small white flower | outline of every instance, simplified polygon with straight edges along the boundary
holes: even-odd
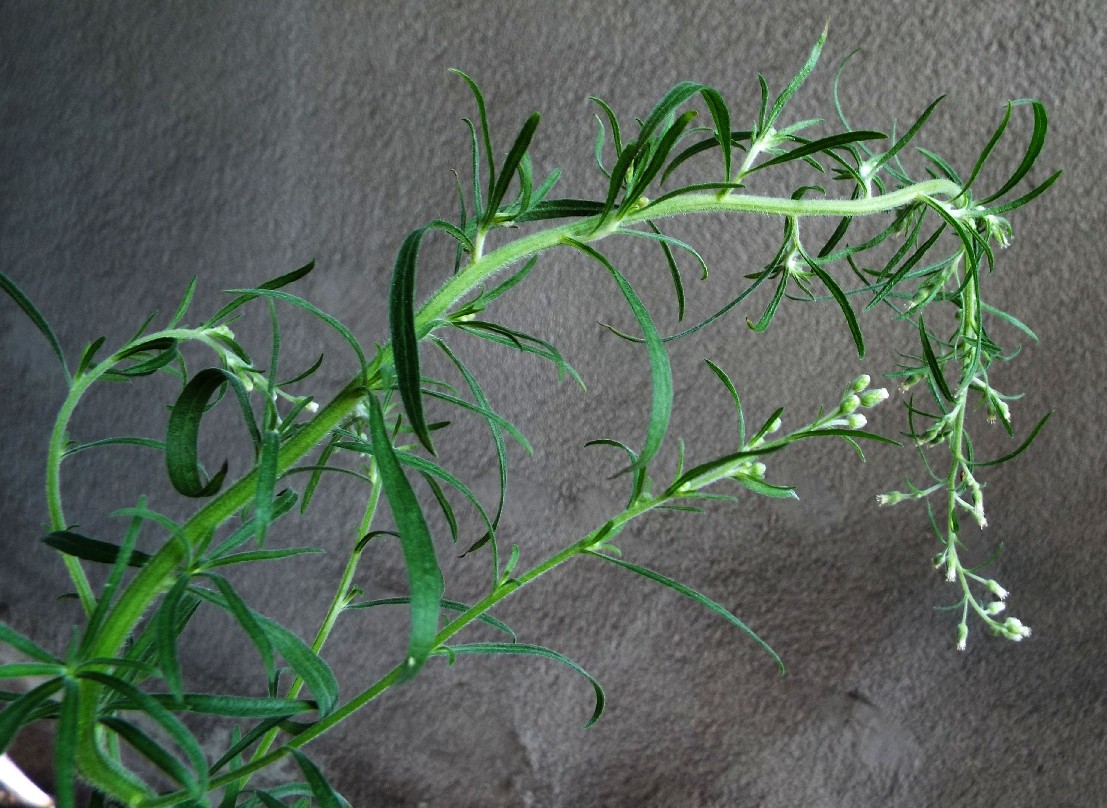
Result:
[[[1031,635],[1031,631],[1030,627],[1024,625],[1018,618],[1012,617],[1008,617],[1006,621],[1002,624],[1002,628],[1006,636],[1010,639],[1019,643],[1022,639]]]
[[[305,406],[305,410],[313,414],[319,412],[319,404],[314,401],[309,401]]]
[[[961,623],[958,627],[957,651],[966,651],[968,634],[968,627],[966,623]]]
[[[866,392],[861,395],[860,400],[862,406],[869,408],[876,406],[889,398],[889,394],[886,388],[877,388]]]
[[[985,586],[991,594],[995,595],[1001,601],[1007,599],[1008,593],[998,582],[993,579],[989,579],[985,584]]]
[[[1002,601],[994,601],[985,608],[986,613],[990,616],[995,616],[1003,612],[1007,605]]]
[[[910,496],[898,491],[884,493],[877,495],[878,506],[891,506],[910,498]]]
[[[867,423],[867,419],[863,414],[857,413],[852,413],[848,416],[847,425],[852,429],[861,429],[865,427]]]
[[[860,393],[868,388],[871,382],[871,377],[867,374],[861,374],[855,379],[850,388],[850,392],[855,393]]]

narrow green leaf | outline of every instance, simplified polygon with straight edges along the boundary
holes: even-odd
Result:
[[[98,721],[117,735],[135,750],[190,793],[198,794],[200,790],[198,783],[186,766],[142,729],[129,721],[115,717],[102,717]]]
[[[108,438],[68,447],[63,456],[68,457],[85,450],[108,445],[132,445],[146,447],[164,451],[165,446],[164,442],[153,439],[141,437],[123,436],[125,437]]]
[[[0,664],[0,680],[9,679],[15,679],[27,677],[56,676],[65,675],[66,669],[64,665],[53,663],[39,663],[20,663]]]
[[[497,458],[497,466],[499,478],[499,488],[496,511],[489,528],[489,539],[494,540],[494,529],[498,526],[504,508],[508,478],[508,464],[504,439],[500,425],[492,419],[486,419],[492,436]],[[484,409],[490,410],[491,406],[482,388],[472,373],[442,339],[432,336],[434,341],[453,363],[458,368],[478,405]],[[498,567],[498,548],[493,546],[494,567]],[[493,574],[498,577],[498,568]]]
[[[391,282],[389,304],[390,330],[395,361],[396,383],[408,420],[415,435],[430,453],[434,452],[423,408],[418,337],[415,330],[414,298],[418,250],[426,228],[420,228],[407,235],[398,253]]]
[[[270,637],[258,620],[255,612],[250,608],[227,580],[221,576],[206,572],[204,576],[213,582],[219,590],[228,611],[245,632],[258,652],[266,671],[267,679],[272,680],[275,674],[273,647]],[[179,689],[176,693],[180,695]]]
[[[988,461],[972,461],[971,465],[975,468],[999,465],[1008,461],[1016,457],[1027,449],[1052,415],[1053,411],[1051,410],[1036,424],[1022,444],[1012,452],[996,459]]]
[[[253,615],[273,647],[310,689],[318,705],[320,717],[324,717],[332,712],[337,704],[339,688],[338,683],[326,662],[295,634],[280,624],[254,611]]]
[[[155,615],[155,633],[159,668],[166,684],[174,695],[180,695],[183,691],[183,680],[178,652],[179,624],[178,611],[189,584],[190,575],[186,573],[179,577],[164,598]]]
[[[535,112],[526,121],[508,153],[497,181],[489,196],[488,205],[483,225],[486,229],[491,225],[510,184],[526,153],[540,120],[540,114]]]
[[[45,544],[62,553],[91,562],[106,564],[115,564],[120,557],[121,548],[117,545],[81,535],[71,531],[55,531],[39,539]],[[134,550],[128,554],[127,565],[135,567],[140,567],[146,564],[151,556],[140,551]]]
[[[926,362],[930,371],[931,377],[944,398],[948,401],[953,401],[953,396],[936,357],[927,334],[923,318],[920,315],[918,327],[919,336]]]
[[[386,430],[380,405],[375,394],[369,392],[371,440],[384,491],[398,529],[408,575],[409,593],[411,600],[409,641],[405,673],[405,679],[416,674],[433,648],[439,621],[439,608],[444,586],[430,533],[415,495],[397,459]]]
[[[738,429],[738,445],[745,445],[745,422],[743,408],[738,394],[735,387],[727,374],[717,365],[709,359],[704,359],[708,366],[724,385],[731,396],[736,408]]]
[[[249,541],[255,535],[254,517],[251,517],[208,554],[204,562],[206,566],[219,566],[211,561],[221,557]],[[274,500],[271,516],[271,520],[275,521],[289,512],[294,506],[297,500],[297,493],[289,488],[280,492]],[[264,559],[269,551],[259,551],[259,559]],[[271,556],[275,558],[281,556]]]
[[[313,259],[305,265],[291,272],[260,284],[256,289],[267,290],[275,290],[301,279],[311,272],[316,267]],[[207,321],[204,327],[211,327],[228,315],[256,297],[254,294],[244,293],[225,306],[214,316]]]
[[[788,278],[787,273],[782,273],[773,297],[760,318],[756,323],[747,318],[746,322],[748,327],[752,330],[758,333],[764,332],[768,327],[776,313],[780,303],[783,298]]]
[[[620,207],[620,212],[625,213],[638,203],[640,196],[644,194],[654,179],[661,171],[670,152],[688,125],[696,116],[695,110],[688,110],[677,118],[657,143],[656,150],[646,167],[636,174],[633,185],[628,191],[623,203]]]
[[[758,479],[742,475],[736,475],[733,479],[753,492],[766,497],[781,499],[799,499],[794,487],[773,485]]]
[[[586,728],[595,724],[602,714],[605,703],[604,691],[597,680],[575,661],[560,653],[542,646],[518,643],[476,643],[472,644],[445,646],[447,650],[453,654],[509,655],[541,657],[554,660],[572,669],[587,679],[592,686],[595,694],[596,704],[593,714],[585,725]]]
[[[305,777],[314,797],[320,808],[343,808],[344,802],[326,779],[320,770],[304,755],[298,749],[292,749],[291,751]]]
[[[826,40],[827,30],[825,25],[822,33],[813,47],[806,62],[789,84],[775,100],[767,118],[762,114],[758,119],[762,121],[759,126],[759,130],[762,134],[769,127],[773,126],[775,122],[792,96],[796,93],[814,69],[816,65]],[[759,76],[762,82],[763,94],[765,90],[764,79]],[[764,94],[763,96],[762,106],[764,106]]]
[[[197,693],[185,693],[179,696],[169,694],[151,694],[154,699],[175,711],[180,711],[228,717],[257,718],[287,717],[315,710],[317,706],[315,702],[310,700]]]
[[[505,418],[485,407],[464,400],[452,395],[424,388],[422,392],[424,396],[428,396],[442,400],[460,408],[468,410],[479,415],[487,421],[496,423],[510,434],[528,454],[533,454],[533,448],[517,427]]]
[[[240,293],[253,297],[261,297],[279,300],[292,304],[308,312],[328,325],[342,337],[358,358],[360,367],[364,370],[368,364],[364,353],[356,338],[348,328],[335,318],[301,297],[285,292],[258,287],[251,289],[233,289],[225,290],[231,293]]]
[[[378,606],[393,605],[409,605],[411,600],[408,596],[362,601],[350,604],[344,608],[349,609],[366,609]],[[510,636],[515,643],[516,637],[515,633],[507,624],[488,614],[481,614],[476,619]],[[472,606],[460,602],[444,599],[440,603],[442,609],[457,613],[467,612]]]
[[[61,345],[55,334],[42,314],[16,284],[4,273],[0,272],[0,288],[11,297],[47,340],[59,361],[67,384],[71,384],[72,380]]]
[[[885,139],[887,135],[879,131],[867,130],[845,132],[811,141],[800,140],[801,145],[784,153],[756,165],[749,170],[750,174],[763,169],[802,158],[822,152],[827,152],[856,142]]]
[[[208,368],[197,373],[185,386],[172,408],[169,419],[165,446],[168,475],[175,489],[184,496],[195,498],[209,497],[217,493],[226,475],[228,466],[224,463],[220,471],[205,484],[199,477],[198,440],[201,420],[207,409],[209,399],[222,385],[229,384],[238,398],[247,427],[255,446],[260,445],[260,434],[249,406],[248,394],[239,379],[232,373],[221,368]]]
[[[724,181],[730,183],[732,174],[732,144],[729,111],[724,99],[718,91],[709,87],[704,87],[699,91],[715,123],[715,137],[719,144],[722,152],[724,167]]]
[[[894,157],[916,136],[940,102],[944,99],[944,95],[939,97],[929,105],[909,129],[889,150],[881,155],[874,161],[873,170],[885,165]]]
[[[177,309],[167,325],[166,330],[176,328],[186,314],[194,295],[197,284],[197,276],[193,276]]]
[[[865,354],[864,340],[859,324],[846,296],[840,286],[834,281],[832,277],[804,252],[803,257],[810,268],[832,295],[842,311],[854,341],[859,358],[863,358]]]
[[[1033,330],[1019,319],[1008,313],[981,301],[980,306],[982,310],[1001,319],[1025,334],[1035,342],[1039,341],[1037,336]]]
[[[480,124],[483,137],[483,142],[489,177],[487,185],[490,197],[496,182],[496,176],[493,147],[488,122],[484,97],[475,81],[465,73],[455,68],[450,68],[450,72],[454,73],[462,78],[468,85],[474,96],[477,105]],[[476,161],[474,159],[474,188],[480,188],[480,179]],[[478,201],[476,216],[480,215]]]
[[[16,631],[0,620],[0,641],[14,648],[26,656],[44,662],[62,664],[60,660],[25,636]]]
[[[606,257],[588,245],[570,238],[567,243],[601,263],[613,276],[639,325],[649,354],[652,392],[651,411],[646,437],[637,462],[627,469],[633,471],[646,468],[658,451],[667,431],[672,407],[673,389],[672,374],[666,349],[650,315],[629,283]]]
[[[779,667],[781,674],[785,673],[784,665],[778,654],[758,635],[742,621],[724,607],[712,599],[690,587],[653,570],[592,550],[585,550],[588,554],[628,570],[671,589],[701,605],[724,618],[747,634],[772,657]]]
[[[7,750],[15,736],[28,720],[33,711],[48,700],[51,695],[63,687],[64,680],[59,677],[48,681],[23,694],[15,700],[9,703],[0,714],[0,755]]]
[[[322,548],[308,547],[296,547],[279,550],[260,550],[224,555],[205,562],[204,566],[209,569],[241,563],[249,563],[261,561],[280,560],[307,554],[321,554],[326,552]]]
[[[280,443],[280,434],[275,431],[266,431],[263,435],[260,455],[257,469],[257,482],[255,496],[255,530],[258,546],[263,546],[268,528],[272,518],[276,480],[279,469]]]
[[[105,342],[106,338],[101,336],[88,345],[82,353],[76,373],[78,378],[84,375],[88,368],[93,364],[95,355]]]
[[[1039,185],[1024,195],[1007,203],[986,209],[987,213],[993,215],[999,215],[1021,207],[1030,202],[1046,191],[1056,180],[1060,178],[1062,171],[1058,170]]]
[[[178,340],[171,338],[155,338],[124,349],[118,352],[113,356],[113,360],[117,363],[127,358],[157,351],[153,355],[135,362],[131,365],[124,368],[113,368],[104,374],[104,378],[119,380],[140,377],[150,375],[176,360],[179,355]]]
[[[56,730],[54,758],[54,805],[58,808],[76,808],[77,752],[79,725],[79,688],[75,680],[66,679],[64,696]]]
[[[117,556],[99,597],[95,608],[90,616],[81,644],[81,656],[85,657],[89,648],[98,636],[103,622],[107,616],[116,592],[121,584],[126,567],[130,565],[135,552],[134,548],[140,532],[143,520],[139,515],[132,518],[122,544],[118,549]],[[137,504],[140,509],[146,509],[146,498],[141,496]]]
[[[621,131],[618,119],[613,110],[606,102],[599,98],[594,96],[588,98],[602,108],[607,117],[612,130],[613,142],[617,156],[623,151],[623,147],[621,135]]]
[[[1045,142],[1048,128],[1048,118],[1045,107],[1041,102],[1033,99],[1022,99],[1012,102],[1012,106],[1028,104],[1032,107],[1034,119],[1032,135],[1025,154],[1019,165],[1008,180],[996,191],[990,195],[980,200],[978,204],[983,205],[998,199],[1014,188],[1030,170],[1036,162]]]
[[[116,677],[93,671],[81,671],[77,675],[80,679],[92,681],[112,690],[130,702],[163,730],[186,756],[195,775],[199,794],[207,790],[207,763],[203,752],[198,742],[184,725],[168,710],[155,699],[132,685]]]

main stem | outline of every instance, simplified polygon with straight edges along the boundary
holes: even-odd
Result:
[[[935,195],[953,197],[961,193],[961,188],[948,180],[929,180],[885,195],[855,200],[811,200],[742,195],[719,196],[712,193],[693,193],[662,199],[618,218],[594,216],[524,236],[484,255],[449,279],[415,314],[416,333],[430,332],[432,324],[492,275],[521,260],[572,240],[587,243],[618,233],[620,229],[654,220],[696,213],[749,213],[793,217],[821,216],[854,217],[887,212]],[[179,542],[167,542],[134,578],[112,610],[90,652],[90,657],[113,658],[154,600],[164,591],[185,556]],[[284,474],[349,416],[365,395],[370,381],[360,372],[317,415],[281,448],[277,473]],[[106,761],[95,738],[97,698],[91,689],[82,693],[80,726],[84,727],[77,752],[81,769],[95,785],[135,803],[148,798],[150,793],[136,787],[132,778],[121,778]],[[207,504],[182,526],[182,533],[195,548],[256,495],[256,468]],[[391,344],[381,346],[370,367],[383,368],[393,365]],[[305,743],[349,713],[326,719],[297,739]],[[367,692],[346,706],[352,712],[372,698]],[[464,615],[449,625],[457,626]]]

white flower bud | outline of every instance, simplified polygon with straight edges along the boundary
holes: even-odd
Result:
[[[965,651],[967,646],[968,631],[968,627],[966,623],[960,623],[957,630],[958,636],[956,649],[960,651]]]
[[[867,419],[863,414],[857,413],[851,413],[847,419],[847,424],[850,429],[861,429],[865,427],[867,423]]]
[[[986,613],[990,616],[994,616],[1003,612],[1007,605],[1002,601],[994,601],[985,608]]]
[[[862,374],[855,379],[850,388],[850,392],[855,393],[860,393],[868,388],[871,382],[871,377],[867,374]]]
[[[305,406],[305,410],[313,414],[319,412],[319,404],[314,401],[309,401]]]
[[[991,594],[995,595],[1001,601],[1007,599],[1008,593],[998,582],[993,579],[989,579],[985,584],[985,586]]]
[[[1012,617],[1008,617],[1006,621],[1002,624],[1002,628],[1006,636],[1013,641],[1018,642],[1031,635],[1031,631],[1030,627],[1024,625],[1018,618]]]
[[[877,496],[878,506],[891,506],[910,498],[910,495],[897,491],[882,493]]]
[[[842,399],[839,407],[839,411],[844,414],[848,414],[857,410],[862,405],[862,400],[855,394],[851,394]]]
[[[889,394],[886,388],[879,388],[867,391],[860,396],[861,406],[869,408],[876,406],[889,398]]]

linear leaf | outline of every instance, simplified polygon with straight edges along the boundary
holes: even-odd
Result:
[[[81,535],[71,531],[55,531],[39,539],[45,544],[60,552],[84,560],[105,564],[115,564],[120,555],[120,546]],[[140,551],[132,550],[127,561],[128,566],[140,567],[146,564],[151,556]]]
[[[71,384],[72,380],[61,345],[52,329],[42,314],[16,284],[4,273],[0,272],[0,288],[10,296],[47,340],[59,361],[67,384]]]
[[[409,639],[405,678],[415,675],[424,663],[433,648],[439,622],[439,606],[443,593],[444,583],[437,561],[431,536],[417,499],[399,463],[386,430],[380,405],[375,394],[369,392],[370,414],[370,435],[384,491],[392,512],[399,534],[409,581],[409,594],[411,598]]]
[[[491,225],[516,171],[526,153],[540,120],[540,114],[535,112],[527,119],[507,155],[502,170],[499,174],[496,183],[489,196],[487,209],[483,226],[486,228]]]
[[[263,290],[275,290],[292,283],[306,276],[315,268],[315,261],[313,260],[304,266],[261,284],[256,288]],[[205,327],[210,327],[246,303],[254,299],[256,295],[247,293],[241,295],[225,306],[214,316],[205,323]]]
[[[990,461],[973,461],[971,464],[974,468],[999,465],[1008,461],[1019,455],[1028,448],[1054,412],[1051,410],[1038,422],[1021,445],[1011,453]]]
[[[390,598],[362,601],[350,604],[344,608],[348,609],[365,609],[387,605],[410,605],[410,597],[395,597]],[[495,628],[511,637],[514,643],[516,639],[515,633],[509,626],[498,619],[488,614],[482,614],[477,617],[477,620]],[[442,609],[458,613],[467,612],[471,607],[465,603],[444,599],[440,603]]]
[[[604,691],[598,681],[581,666],[565,655],[542,646],[517,643],[473,643],[475,644],[444,646],[451,654],[511,655],[544,657],[562,663],[586,678],[593,688],[596,699],[596,705],[592,715],[586,724],[586,728],[592,726],[602,714],[605,703]]]
[[[426,229],[420,228],[409,234],[405,239],[398,253],[390,286],[389,309],[391,339],[395,359],[396,383],[408,420],[415,435],[430,454],[434,451],[423,408],[418,337],[415,328],[414,296],[419,246]]]
[[[919,336],[926,361],[932,378],[938,389],[947,401],[953,401],[953,396],[938,362],[926,331],[924,319],[920,316],[918,328]]]
[[[260,446],[260,435],[249,404],[248,395],[241,381],[232,373],[221,368],[207,368],[196,374],[185,386],[172,408],[168,423],[165,446],[168,475],[175,489],[184,496],[195,498],[209,497],[217,493],[227,473],[227,462],[205,485],[199,475],[198,445],[200,424],[212,394],[224,384],[229,384],[237,395],[247,427],[255,446]]]
[[[667,351],[650,315],[633,289],[623,276],[605,256],[588,245],[570,238],[567,243],[601,263],[613,276],[639,325],[649,354],[652,392],[651,411],[646,437],[637,462],[626,470],[645,469],[658,451],[667,431],[672,407],[673,389],[672,374]]]
[[[723,606],[707,596],[686,585],[655,571],[609,555],[591,550],[585,550],[588,554],[604,560],[668,587],[721,616],[744,632],[769,654],[777,664],[782,674],[784,673],[784,664],[778,654],[758,635],[741,620]]]
[[[320,808],[343,808],[344,802],[317,767],[304,755],[298,749],[292,749],[291,751],[305,777],[314,797]]]

